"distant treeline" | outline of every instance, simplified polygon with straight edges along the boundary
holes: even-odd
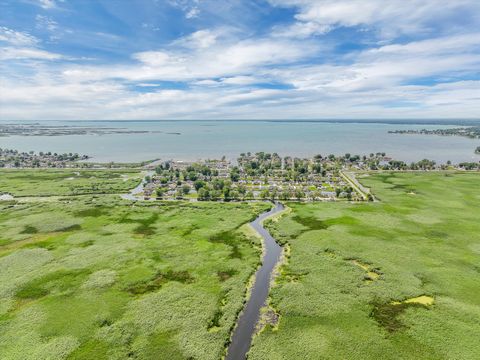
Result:
[[[388,131],[388,133],[401,134],[419,134],[430,135],[453,136],[461,136],[471,138],[480,138],[480,126],[473,127],[456,128],[446,129],[442,129],[426,130],[428,129],[414,130],[411,129],[407,130],[400,130]]]

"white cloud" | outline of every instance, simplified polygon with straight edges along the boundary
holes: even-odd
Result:
[[[339,89],[301,89],[280,90],[212,87],[183,90],[170,90],[160,89],[147,93],[136,93],[114,81],[109,82],[65,83],[61,80],[45,76],[28,84],[4,83],[13,90],[6,93],[0,100],[3,118],[68,119],[150,119],[173,118],[183,119],[222,118],[266,118],[283,119],[292,118],[359,117],[380,118],[384,117],[397,118],[417,116],[462,117],[468,118],[480,112],[480,81],[465,81],[429,86],[393,86],[382,89],[372,89],[368,91],[350,91],[348,97]],[[392,109],[382,105],[392,101],[402,102],[404,106]],[[420,109],[416,104],[421,104]]]
[[[223,84],[234,85],[249,85],[262,82],[262,81],[265,82],[265,80],[257,77],[251,76],[236,76],[232,77],[222,78],[221,81]]]
[[[307,22],[297,22],[287,27],[278,27],[274,28],[275,36],[284,37],[308,38],[313,35],[322,35],[329,32],[333,27],[330,25],[316,23],[316,22],[309,21]]]
[[[38,48],[40,40],[28,33],[13,30],[6,27],[0,27],[0,42],[6,42],[9,46],[0,47],[0,59],[5,60],[21,60],[25,59],[48,60],[56,60],[64,58],[62,55],[46,51]]]
[[[200,13],[200,10],[198,6],[199,0],[167,0],[170,5],[174,7],[178,8],[184,12],[186,20],[187,19],[192,19],[198,17]]]
[[[188,19],[190,19],[198,17],[200,10],[199,11],[198,7],[194,7],[192,8],[186,12],[185,17]]]
[[[193,82],[193,85],[204,86],[220,86],[221,84],[221,82],[215,80],[209,79],[204,79],[206,80],[201,80]]]
[[[0,48],[0,60],[11,60],[15,59],[18,60],[25,59],[48,60],[56,60],[64,58],[62,55],[34,48],[20,48],[8,47]]]
[[[10,29],[6,27],[0,27],[0,41],[6,42],[12,45],[17,46],[34,46],[38,44],[39,40],[35,37],[25,32],[21,32]]]
[[[463,52],[471,52],[480,51],[480,32],[470,33],[436,38],[418,41],[414,41],[406,44],[398,44],[386,45],[379,48],[370,50],[367,53],[375,56],[380,55],[385,55],[389,54],[395,56],[410,54],[427,54],[434,55]]]
[[[55,1],[56,0],[38,0],[38,5],[44,9],[51,9],[56,7],[57,5]]]
[[[102,66],[91,67],[81,66],[69,67],[63,71],[65,78],[70,80],[83,81],[120,78],[125,80],[142,82],[155,80],[174,81],[195,81],[213,78],[226,78],[253,72],[267,66],[290,64],[302,60],[315,53],[317,46],[307,43],[299,43],[287,40],[260,39],[255,41],[247,40],[231,44],[221,44],[207,48],[197,48],[186,51],[182,49],[168,51],[147,51],[133,54],[133,58],[141,63],[124,66]]]
[[[52,19],[49,17],[43,15],[37,14],[35,18],[36,22],[36,27],[40,29],[44,29],[50,32],[54,32],[58,30],[59,27],[57,22]]]
[[[364,26],[376,31],[384,38],[390,39],[402,34],[408,34],[431,33],[435,27],[441,25],[442,21],[456,15],[463,18],[467,15],[480,17],[480,2],[473,0],[438,1],[438,0],[347,0],[269,0],[274,6],[297,7],[298,11],[295,17],[298,21],[284,31],[293,36],[306,36],[323,33],[337,27],[343,27]]]
[[[136,85],[136,86],[143,87],[157,87],[161,85],[154,83],[139,83],[137,84]]]
[[[294,22],[286,27],[274,27],[272,33],[260,37],[230,28],[202,28],[161,47],[133,53],[129,62],[111,62],[107,64],[55,62],[53,66],[44,61],[22,62],[22,66],[28,69],[28,74],[16,73],[16,59],[57,60],[66,58],[39,48],[39,41],[31,35],[0,27],[0,40],[9,44],[0,50],[0,59],[11,59],[12,67],[3,71],[2,88],[11,89],[0,97],[1,118],[60,119],[263,118],[387,117],[459,117],[472,118],[480,113],[480,82],[461,80],[477,74],[480,67],[480,33],[475,27],[468,32],[462,28],[460,19],[452,22],[459,26],[446,26],[452,34],[431,31],[449,13],[473,3],[471,14],[479,7],[471,1],[460,0],[433,7],[434,0],[389,1],[271,0],[275,5],[294,6],[299,10]],[[309,38],[313,35],[321,35],[341,26],[357,26],[375,31],[388,42],[375,41],[376,47],[341,54],[324,45],[321,38]],[[196,2],[176,0],[185,14]],[[168,88],[168,81],[183,83],[182,90]],[[285,85],[277,89],[261,88],[264,83]],[[399,34],[411,35],[397,40]],[[48,29],[48,22],[43,22],[43,28]],[[424,39],[407,42],[409,38]],[[143,87],[141,92],[135,87]]]
[[[146,52],[141,52],[133,54],[133,58],[150,66],[160,66],[167,65],[170,61],[171,63],[172,59],[168,53],[159,51],[144,51]]]
[[[177,45],[185,47],[194,49],[199,48],[207,48],[212,46],[216,43],[218,35],[214,32],[210,30],[206,29],[207,30],[200,30],[193,33],[187,36],[177,40],[172,45]]]

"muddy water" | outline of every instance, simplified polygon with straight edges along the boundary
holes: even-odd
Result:
[[[261,215],[250,224],[263,238],[265,250],[262,265],[257,271],[255,275],[255,282],[251,292],[251,296],[240,315],[232,336],[232,341],[227,352],[226,360],[244,360],[248,351],[249,351],[256,325],[259,319],[260,310],[266,303],[268,295],[271,276],[273,269],[280,259],[282,248],[261,224],[264,219],[283,210],[284,206],[280,203],[276,203],[273,209]]]

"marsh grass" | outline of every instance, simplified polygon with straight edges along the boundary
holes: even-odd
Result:
[[[282,318],[276,332],[268,327],[254,339],[248,359],[392,359],[480,359],[480,346],[477,340],[480,329],[480,279],[478,275],[480,247],[480,199],[478,188],[480,173],[409,172],[405,173],[373,173],[360,180],[382,201],[366,204],[329,203],[304,204],[292,203],[287,205],[293,210],[275,222],[265,223],[273,236],[289,246],[291,250],[287,263],[283,266],[272,290],[270,303]],[[426,299],[417,294],[430,294]]]
[[[176,281],[185,284],[193,283],[194,279],[189,272],[185,271],[174,271],[170,270],[166,272],[159,272],[155,274],[152,278],[129,285],[126,289],[129,293],[136,295],[144,294],[155,291],[162,287],[166,283],[170,281]]]
[[[0,189],[11,194],[16,197],[35,196],[70,195],[123,193],[135,187],[140,181],[142,176],[140,171],[131,169],[113,170],[67,169],[0,169]],[[122,175],[128,175],[128,180],[122,179]]]
[[[59,270],[47,274],[38,279],[31,281],[24,285],[17,291],[15,295],[17,299],[37,299],[45,296],[53,292],[60,294],[64,294],[69,291],[73,292],[77,288],[80,286],[83,281],[89,274],[89,270]]]
[[[26,225],[22,231],[21,230],[20,234],[34,234],[38,233],[38,229],[35,227],[30,225]]]
[[[209,241],[213,243],[220,243],[230,247],[231,251],[229,256],[233,259],[233,258],[242,259],[242,254],[239,249],[238,244],[239,236],[240,238],[244,235],[239,232],[235,228],[235,230],[222,231],[222,232],[210,236]]]
[[[53,358],[84,359],[189,359],[217,359],[222,356],[237,315],[243,304],[246,283],[258,265],[260,255],[258,239],[237,229],[268,208],[267,204],[174,203],[131,203],[112,195],[69,197],[62,200],[17,202],[13,206],[0,204],[0,352],[2,360]],[[56,183],[63,173],[54,172],[45,182]],[[15,187],[27,189],[26,178],[17,178]],[[216,331],[211,331],[212,318]]]
[[[238,272],[238,271],[234,269],[229,269],[227,270],[221,271],[217,271],[217,274],[220,280],[221,281],[223,282],[229,279],[233,276],[239,273]]]

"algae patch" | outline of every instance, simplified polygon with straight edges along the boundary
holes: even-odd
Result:
[[[423,295],[416,297],[407,299],[401,302],[396,301],[392,302],[393,305],[408,304],[419,304],[427,306],[432,305],[433,305],[434,302],[434,298],[430,296],[424,295]]]
[[[365,276],[364,281],[368,283],[372,282],[379,279],[381,275],[380,269],[376,268],[372,268],[370,264],[365,263],[357,259],[351,259],[351,263],[365,271]]]
[[[391,333],[407,328],[398,317],[408,308],[419,308],[428,309],[434,302],[434,298],[426,295],[421,295],[421,296],[410,298],[400,301],[392,301],[388,303],[379,304],[379,303],[374,304],[374,308],[370,314],[377,322],[381,326]]]

